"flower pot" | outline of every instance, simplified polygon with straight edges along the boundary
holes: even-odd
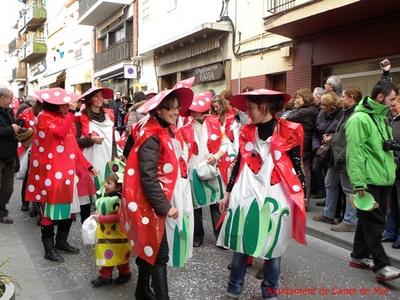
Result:
[[[4,295],[0,296],[0,300],[15,300],[15,289],[14,284],[10,282],[11,283],[5,283],[4,285],[5,287]],[[0,283],[0,284],[4,284],[3,283]]]

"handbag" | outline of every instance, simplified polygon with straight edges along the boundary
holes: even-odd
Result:
[[[218,171],[215,166],[211,165],[205,161],[201,162],[200,162],[197,168],[197,173],[200,179],[205,181],[214,180],[218,175]]]
[[[312,166],[313,170],[316,171],[322,170],[322,169],[327,167],[328,166],[331,154],[331,144],[332,139],[326,143],[321,145],[320,147],[315,154]]]

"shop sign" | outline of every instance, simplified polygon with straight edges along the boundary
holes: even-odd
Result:
[[[217,63],[215,64],[214,64],[194,69],[193,74],[196,78],[196,82],[198,83],[202,83],[214,81],[219,80],[224,78],[224,67],[222,63]]]

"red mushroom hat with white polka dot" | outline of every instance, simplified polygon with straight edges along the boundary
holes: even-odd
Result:
[[[105,99],[112,99],[114,95],[114,93],[112,89],[111,88],[103,87],[92,87],[89,89],[83,94],[78,98],[81,99],[86,99],[90,98],[87,96],[92,95],[99,91],[102,91],[103,97]]]
[[[213,98],[211,92],[208,91],[203,93],[195,95],[192,103],[190,107],[189,108],[190,111],[200,112],[200,113],[204,112],[209,111],[211,105],[212,99]]]
[[[247,101],[249,97],[256,96],[275,96],[279,98],[283,99],[284,103],[286,103],[291,99],[291,95],[282,92],[266,89],[259,89],[239,94],[233,96],[230,100],[231,105],[242,111],[246,112],[247,108]]]
[[[68,104],[69,102],[78,100],[80,97],[76,94],[57,87],[58,88],[49,88],[36,91],[35,90],[35,94],[40,102],[44,101],[45,102],[57,105],[61,105]]]
[[[162,100],[172,93],[176,96],[180,106],[180,114],[185,117],[185,114],[191,105],[193,100],[193,91],[190,89],[194,81],[194,77],[179,82],[171,89],[164,90],[159,93],[147,101],[141,106],[137,110],[138,113],[147,113],[152,110],[158,107]]]

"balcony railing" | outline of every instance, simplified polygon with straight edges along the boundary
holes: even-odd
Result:
[[[9,54],[12,54],[13,53],[23,45],[23,43],[24,43],[22,39],[15,39],[11,41],[8,46],[9,50]]]
[[[34,38],[26,43],[25,44],[19,51],[23,50],[19,58],[24,55],[24,57],[21,61],[28,63],[29,63],[33,62],[46,55],[47,51],[47,48],[46,39],[41,37],[34,37]]]
[[[129,5],[134,1],[130,0],[79,0],[79,18],[78,23],[82,25],[98,26],[101,23],[106,19],[114,14],[120,9],[124,8],[127,5]]]
[[[18,67],[13,69],[12,72],[12,80],[15,81],[26,81],[27,75],[26,68],[26,64],[24,63],[19,63],[19,65]]]
[[[284,11],[294,7],[295,5],[296,0],[268,0],[267,8],[270,13],[276,13]]]
[[[79,17],[80,17],[86,13],[98,0],[79,0]]]
[[[95,58],[95,72],[105,68],[109,66],[120,62],[124,60],[130,60],[133,55],[132,46],[132,40],[123,40],[98,53],[96,53]]]
[[[21,11],[21,16],[19,20],[18,21],[18,29],[19,31],[24,30],[34,30],[43,24],[44,24],[47,18],[47,11],[45,7],[39,5],[37,6],[35,5],[25,10]]]

